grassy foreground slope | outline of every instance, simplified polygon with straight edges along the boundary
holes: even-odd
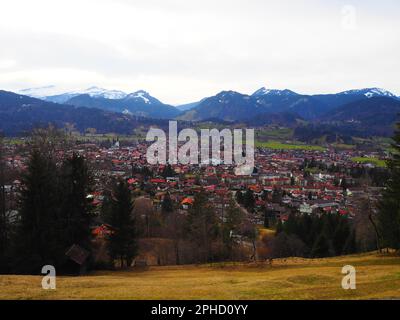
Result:
[[[97,272],[88,276],[76,277],[57,277],[57,290],[49,291],[41,289],[41,276],[0,276],[0,299],[396,299],[400,299],[400,258],[393,256],[383,256],[376,254],[366,254],[334,258],[306,260],[297,258],[274,260],[272,266],[263,263],[253,264],[225,264],[194,266],[160,267],[152,267],[144,271]],[[342,276],[341,272],[343,265],[352,264],[357,270],[357,290],[343,290],[341,286]]]

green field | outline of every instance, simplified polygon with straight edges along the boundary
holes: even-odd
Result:
[[[263,140],[276,139],[284,139],[288,140],[292,139],[294,130],[289,128],[266,128],[262,129],[257,129],[255,133],[256,138],[265,141]]]
[[[378,167],[384,168],[387,167],[386,161],[384,160],[379,159],[371,157],[355,157],[351,159],[353,162],[365,164],[368,163],[372,164]]]
[[[264,142],[260,141],[256,141],[256,147],[260,147],[265,148],[276,150],[301,150],[318,151],[322,151],[326,150],[326,149],[320,146],[309,145],[297,144],[292,144],[282,143],[277,141],[269,140],[271,141]]]
[[[336,143],[332,144],[332,146],[338,149],[349,150],[356,149],[356,147],[357,146],[348,144],[340,143]]]
[[[323,259],[309,259],[295,258],[274,260],[272,264],[262,263],[236,264],[232,263],[194,266],[151,267],[146,270],[138,270],[107,272],[97,272],[87,276],[75,277],[57,277],[57,290],[42,290],[40,276],[0,276],[0,299],[138,299],[142,300],[157,299],[272,299],[400,299],[400,257],[391,255],[383,256],[372,252],[371,254],[348,256]],[[344,275],[341,272],[344,265],[353,265],[356,269],[357,290],[344,290],[340,284]]]

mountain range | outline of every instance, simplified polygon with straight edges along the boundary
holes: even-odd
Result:
[[[288,112],[296,114],[307,120],[313,120],[317,119],[326,113],[334,109],[352,102],[361,101],[377,97],[386,97],[400,100],[398,97],[385,90],[376,88],[346,91],[334,94],[305,95],[296,93],[290,90],[274,90],[262,88],[250,95],[247,95],[232,91],[223,91],[215,96],[204,99],[189,110],[180,115],[178,119],[199,121],[212,117],[220,118],[222,120],[235,121],[247,120],[259,114]]]
[[[113,112],[95,108],[79,107],[68,105],[55,103],[10,92],[0,90],[0,131],[7,135],[13,136],[27,133],[35,127],[42,126],[46,126],[51,123],[61,128],[68,127],[83,132],[89,128],[94,128],[100,133],[114,132],[124,134],[130,134],[135,127],[142,125],[150,125],[167,126],[167,120],[159,120],[137,117],[121,113]]]
[[[125,123],[140,121],[154,122],[158,119],[175,119],[183,121],[206,121],[241,122],[256,126],[275,124],[294,127],[301,122],[336,124],[351,125],[359,128],[385,134],[393,131],[393,126],[399,112],[400,98],[385,90],[376,88],[353,90],[332,94],[303,95],[287,89],[281,90],[262,88],[249,95],[233,91],[223,91],[213,96],[201,99],[200,101],[179,106],[174,106],[163,103],[142,89],[129,94],[116,90],[108,90],[96,87],[81,90],[59,93],[53,85],[45,87],[20,90],[17,94],[0,90],[0,130],[16,133],[18,129],[25,130],[37,123],[50,122],[61,124],[72,122],[80,129],[89,127],[118,132],[118,125],[125,129]],[[96,121],[91,121],[95,117],[100,124],[96,128]]]
[[[93,96],[89,94],[83,94],[75,96],[64,102],[66,104],[76,106],[96,108],[115,112],[157,119],[171,119],[180,114],[180,111],[176,108],[172,106],[164,104],[144,91],[138,91],[127,95],[122,98],[115,98],[111,99],[103,96]]]
[[[91,87],[87,89],[79,91],[74,91],[56,94],[46,95],[46,91],[52,90],[53,86],[20,90],[18,93],[41,99],[45,101],[76,106],[102,109],[104,110],[152,118],[157,118],[168,119],[176,117],[180,112],[177,108],[163,103],[158,100],[145,91],[141,90],[128,94],[118,90],[109,90],[97,87]]]

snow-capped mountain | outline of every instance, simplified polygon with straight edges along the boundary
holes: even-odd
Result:
[[[43,100],[49,102],[84,107],[96,108],[115,112],[119,112],[128,115],[132,115],[157,118],[173,118],[181,112],[174,107],[163,103],[157,99],[151,96],[148,92],[141,90],[134,92],[128,94],[119,90],[110,90],[94,86],[88,88],[83,90],[67,91],[62,91],[55,86],[47,86],[45,87],[35,88],[20,90],[19,93],[25,95]]]
[[[126,97],[127,95],[125,92],[117,90],[108,90],[94,86],[81,91],[72,92],[72,94],[78,94],[76,95],[83,94],[87,94],[91,96],[92,97],[100,97],[113,100],[116,99],[122,99]]]
[[[386,90],[378,88],[368,88],[352,90],[329,94],[300,94],[288,89],[270,89],[262,87],[250,95],[231,91],[223,91],[212,97],[205,98],[195,103],[176,107],[163,103],[142,89],[128,94],[118,90],[110,90],[93,86],[83,90],[67,91],[61,91],[54,85],[42,87],[20,90],[19,93],[51,102],[76,106],[95,108],[132,115],[154,118],[173,118],[178,117],[183,120],[202,120],[212,118],[216,118],[227,121],[248,119],[266,113],[289,113],[297,115],[304,119],[309,120],[317,119],[326,113],[339,107],[358,101],[381,97],[399,100],[397,96]]]
[[[262,87],[251,95],[244,95],[237,92],[229,91],[224,91],[213,97],[209,97],[183,113],[179,118],[185,120],[203,120],[209,118],[217,118],[223,120],[243,120],[267,113],[289,113],[297,115],[307,120],[313,120],[334,109],[357,101],[368,100],[372,98],[379,97],[398,99],[395,95],[386,90],[377,88],[371,88],[355,90],[351,90],[339,93],[310,95],[306,94],[299,94],[288,89],[281,90],[277,89],[269,89]]]
[[[252,94],[252,98],[254,98],[258,104],[262,106],[269,112],[275,113],[280,112],[289,112],[297,114],[307,119],[313,118],[317,116],[320,110],[322,110],[320,102],[315,99],[311,96],[306,95],[302,95],[288,89],[281,90],[277,89],[268,89],[263,87]]]
[[[99,97],[109,99],[124,99],[127,95],[125,92],[117,90],[109,90],[93,86],[83,90],[67,91],[61,89],[53,85],[48,86],[33,88],[19,90],[18,93],[32,97],[39,98],[43,100],[49,101],[57,103],[64,103],[70,99],[79,95],[86,94],[92,97]]]
[[[387,97],[396,98],[396,96],[392,93],[384,89],[378,88],[365,88],[363,89],[358,89],[350,90],[339,93],[339,94],[344,95],[363,95],[368,98],[377,97]]]
[[[157,99],[153,97],[147,92],[143,90],[140,90],[129,94],[125,96],[124,100],[131,100],[147,104],[161,104],[161,102]]]
[[[52,95],[58,94],[60,93],[60,89],[53,85],[47,85],[49,86],[44,86],[40,87],[30,88],[19,90],[16,93],[36,98],[41,98]]]
[[[273,89],[268,89],[264,87],[261,88],[252,94],[253,97],[268,95],[287,96],[298,95],[298,94],[292,91],[287,89],[283,90]]]
[[[64,103],[71,99],[80,95],[89,95],[89,97],[110,99],[111,100],[122,99],[128,95],[125,92],[117,90],[109,90],[93,86],[89,88],[83,90],[79,90],[61,93],[61,94],[54,95],[42,97],[45,100],[58,103]]]
[[[143,119],[134,118],[120,113],[101,110],[100,108],[75,108],[69,105],[58,104],[16,93],[0,90],[0,131],[6,135],[15,136],[30,131],[39,125],[47,125],[52,122],[56,127],[63,128],[68,123],[73,125],[77,131],[83,132],[88,128],[95,128],[98,133],[105,133],[112,132],[124,134],[132,133],[132,129],[143,123]]]
[[[157,99],[151,96],[148,92],[141,90],[128,94],[122,95],[118,94],[114,94],[109,91],[105,93],[96,88],[87,91],[83,94],[75,95],[66,100],[65,104],[101,109],[116,112],[120,112],[124,114],[130,114],[138,116],[156,118],[173,118],[181,112],[174,107],[163,103]]]

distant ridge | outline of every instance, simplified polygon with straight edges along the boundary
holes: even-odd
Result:
[[[37,126],[46,126],[50,123],[62,128],[66,126],[73,127],[78,131],[83,132],[89,128],[94,128],[100,133],[104,133],[113,132],[123,134],[130,134],[136,126],[146,124],[157,124],[161,126],[166,126],[167,121],[134,117],[129,115],[92,108],[82,107],[76,107],[68,105],[58,104],[6,91],[0,91],[0,131],[7,135],[17,135],[25,133]]]

